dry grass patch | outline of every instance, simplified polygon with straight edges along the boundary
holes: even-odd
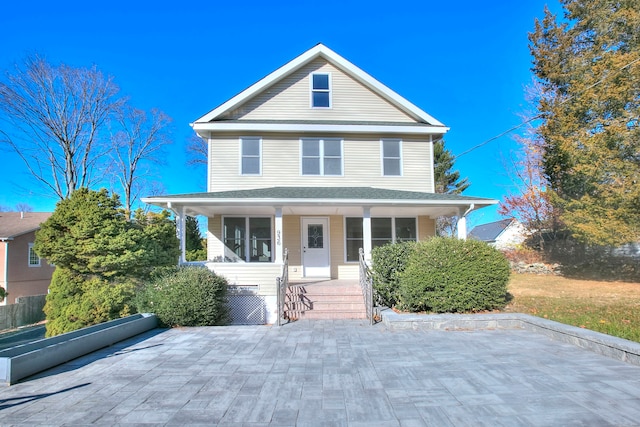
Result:
[[[513,274],[509,284],[509,291],[513,299],[507,307],[507,311],[526,313],[577,326],[640,342],[640,283],[610,282],[571,279],[557,276],[551,276],[523,274]]]

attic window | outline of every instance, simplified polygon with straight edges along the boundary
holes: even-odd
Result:
[[[311,93],[312,101],[312,108],[331,108],[330,93],[330,74],[324,73],[311,74],[312,80],[312,95]]]

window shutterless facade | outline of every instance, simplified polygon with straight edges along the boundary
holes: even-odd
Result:
[[[343,164],[342,143],[341,139],[335,139],[328,138],[324,139],[312,138],[306,138],[301,140],[301,175],[321,175],[338,176],[342,175]]]
[[[331,75],[328,73],[313,73],[311,76],[311,104],[312,108],[331,108]]]
[[[390,217],[392,218],[371,218],[371,230],[372,248],[384,245],[388,243],[394,243],[417,240],[417,219],[412,217],[410,218]],[[359,258],[359,249],[364,247],[363,234],[363,219],[359,217],[347,217],[345,220],[345,232],[346,262],[356,262]]]
[[[261,138],[257,137],[243,137],[240,139],[241,143],[241,175],[261,175]]]
[[[31,267],[40,267],[41,265],[41,260],[40,258],[34,250],[34,243],[29,243],[28,248],[28,266]]]
[[[223,240],[226,247],[224,260],[227,262],[272,262],[272,229],[270,217],[223,217]]]
[[[402,176],[402,145],[401,140],[397,139],[381,139],[382,162],[383,176]]]

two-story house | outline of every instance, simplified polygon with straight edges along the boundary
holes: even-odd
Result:
[[[459,236],[466,237],[465,216],[471,211],[497,202],[491,199],[434,193],[433,144],[448,131],[446,126],[322,44],[318,44],[195,121],[192,125],[197,134],[208,141],[208,192],[144,198],[145,202],[173,210],[183,230],[185,215],[205,215],[208,219],[208,267],[239,285],[253,285],[271,308],[275,303],[276,281],[282,268],[285,248],[288,252],[288,273],[291,280],[314,278],[357,279],[359,249],[363,248],[367,260],[373,247],[390,242],[425,239],[435,234],[435,218],[442,215],[459,215]],[[273,309],[269,308],[268,318],[272,320]]]

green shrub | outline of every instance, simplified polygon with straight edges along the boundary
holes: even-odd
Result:
[[[509,263],[502,253],[483,242],[472,240],[461,240],[453,238],[442,238],[436,237],[416,245],[410,256],[407,264],[399,279],[399,308],[415,312],[422,311],[442,313],[447,312],[473,312],[503,308],[506,304],[507,288],[510,272]]]
[[[396,305],[398,300],[398,290],[400,274],[405,268],[410,255],[416,244],[415,242],[403,242],[405,243],[389,244],[372,249],[372,274],[374,290],[378,298],[378,303],[383,306],[392,307]]]
[[[46,330],[46,336],[49,337],[129,315],[134,311],[131,302],[133,298],[135,287],[132,282],[121,279],[113,279],[109,280],[96,277],[89,278],[85,275],[81,275],[64,268],[58,267],[54,271],[45,304],[44,311],[47,317]]]
[[[227,304],[227,288],[228,284],[225,278],[216,275],[206,268],[189,266],[176,268],[161,275],[140,290],[136,297],[136,304],[139,312],[151,312],[156,314],[161,325],[170,327],[177,326],[204,326],[223,325],[229,322],[229,314]]]

